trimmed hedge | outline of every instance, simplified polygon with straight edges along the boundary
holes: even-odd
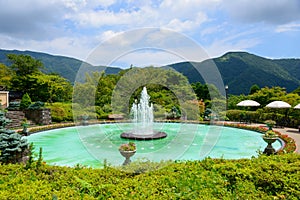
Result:
[[[300,155],[294,154],[284,154],[286,155],[262,156],[257,158],[236,160],[214,159],[208,158],[202,161],[190,161],[178,163],[172,163],[158,170],[146,173],[134,174],[106,166],[104,169],[94,169],[78,167],[74,168],[51,166],[42,163],[38,165],[34,163],[27,170],[24,165],[2,165],[0,169],[0,199],[298,199],[300,195]],[[147,165],[151,168],[151,162]]]

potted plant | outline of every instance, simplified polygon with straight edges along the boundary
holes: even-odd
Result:
[[[122,144],[120,145],[119,150],[120,154],[126,158],[123,164],[124,165],[126,165],[130,163],[131,162],[130,157],[131,157],[135,154],[136,150],[136,146],[135,143],[131,142],[124,144]]]
[[[267,130],[263,136],[263,140],[268,144],[264,151],[264,153],[268,155],[273,154],[275,153],[275,149],[272,147],[272,143],[273,143],[278,139],[278,135],[272,130],[268,130],[268,132]]]
[[[272,130],[273,126],[277,123],[275,121],[271,120],[266,120],[264,123],[268,126],[269,130]]]
[[[23,134],[26,136],[28,135],[28,129],[27,129],[29,125],[26,119],[25,118],[21,124],[23,128],[22,133]]]

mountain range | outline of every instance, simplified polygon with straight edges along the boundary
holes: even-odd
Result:
[[[261,87],[269,86],[267,87],[278,86],[286,88],[287,93],[297,89],[300,85],[300,59],[291,58],[281,59],[269,59],[246,52],[229,52],[220,57],[211,59],[201,62],[183,62],[171,64],[163,67],[172,68],[186,76],[190,82],[190,83],[197,82],[205,83],[203,78],[199,74],[196,68],[210,66],[206,64],[213,62],[219,71],[223,80],[229,87],[228,94],[248,94],[250,87],[255,84]],[[44,65],[44,73],[55,73],[59,74],[72,82],[74,82],[77,73],[81,65],[85,65],[86,69],[94,71],[104,71],[108,74],[115,74],[122,70],[122,68],[106,66],[95,66],[77,59],[63,56],[52,55],[39,52],[12,50],[0,50],[0,63],[3,63],[8,66],[11,64],[5,54],[24,54],[29,55],[36,59],[40,60]]]

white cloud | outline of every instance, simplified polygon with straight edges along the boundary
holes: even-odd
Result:
[[[93,40],[87,37],[75,38],[77,37],[58,37],[52,40],[47,40],[41,41],[16,39],[12,37],[0,35],[1,46],[7,49],[28,50],[47,53],[54,55],[60,55],[72,57],[83,60],[85,60],[92,48],[94,48],[96,45]]]
[[[160,5],[149,4],[143,5],[139,7],[135,7],[136,4],[129,1],[127,2],[133,6],[134,6],[134,9],[122,9],[118,10],[104,9],[93,9],[86,6],[83,10],[68,15],[68,19],[72,20],[81,27],[95,27],[123,25],[126,28],[155,27],[161,27],[172,28],[175,30],[186,30],[184,31],[196,29],[200,25],[208,19],[204,11],[213,3],[219,1],[210,1],[210,5],[207,1],[194,0],[185,2],[186,1],[174,1],[164,0]]]
[[[211,57],[216,57],[220,56],[229,51],[246,51],[251,48],[261,43],[262,41],[254,34],[258,31],[255,29],[256,30],[251,30],[243,32],[237,33],[231,32],[230,34],[226,34],[224,37],[220,38],[215,38],[215,40],[209,44],[205,46],[205,49]]]
[[[188,49],[190,44],[185,44],[168,34],[156,33],[147,34],[147,28],[143,32],[140,28],[149,27],[159,27],[185,34],[193,40],[204,44],[210,55],[214,57],[233,50],[246,50],[253,47],[263,41],[260,34],[263,30],[264,34],[272,32],[275,26],[277,32],[296,31],[300,30],[300,6],[297,0],[244,0],[240,1],[218,0],[164,0],[154,1],[142,0],[138,1],[130,0],[51,0],[47,1],[33,0],[18,1],[14,0],[0,0],[0,40],[1,48],[41,51],[53,54],[59,54],[84,59],[100,45],[104,43],[108,45],[106,51],[100,52],[102,56],[110,58],[110,54],[118,55],[129,62],[136,59],[137,63],[154,63],[164,63],[175,58],[169,59],[160,52],[148,51],[129,53],[133,49],[139,48],[141,44],[145,47],[163,46],[167,47],[180,54],[185,54],[180,49],[190,54],[189,59],[201,60],[193,48]],[[141,30],[134,35],[123,34],[134,29]],[[92,64],[102,64],[96,58]],[[267,26],[261,21],[272,25]],[[121,53],[128,52],[126,56]],[[243,23],[232,23],[237,21]]]
[[[87,60],[87,62],[97,65],[109,65],[112,63],[121,63],[128,60],[128,65],[133,64],[141,66],[154,65],[164,65],[170,63],[178,62],[179,60],[184,61],[188,60],[191,61],[201,61],[208,58],[208,57],[204,50],[195,42],[190,38],[179,33],[168,29],[150,28],[146,28],[142,29],[136,29],[122,33],[105,41],[92,51]]]
[[[280,25],[276,28],[276,32],[280,33],[283,32],[295,31],[299,32],[300,30],[300,23],[296,24],[297,23],[291,23],[293,24],[288,24]]]

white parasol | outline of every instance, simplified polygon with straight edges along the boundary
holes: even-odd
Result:
[[[300,109],[300,103],[298,104],[293,108],[296,109]]]
[[[290,108],[291,106],[291,105],[283,101],[274,101],[266,105],[266,107],[271,108]]]
[[[239,106],[259,106],[261,105],[257,102],[253,100],[245,100],[240,102],[236,105]]]

